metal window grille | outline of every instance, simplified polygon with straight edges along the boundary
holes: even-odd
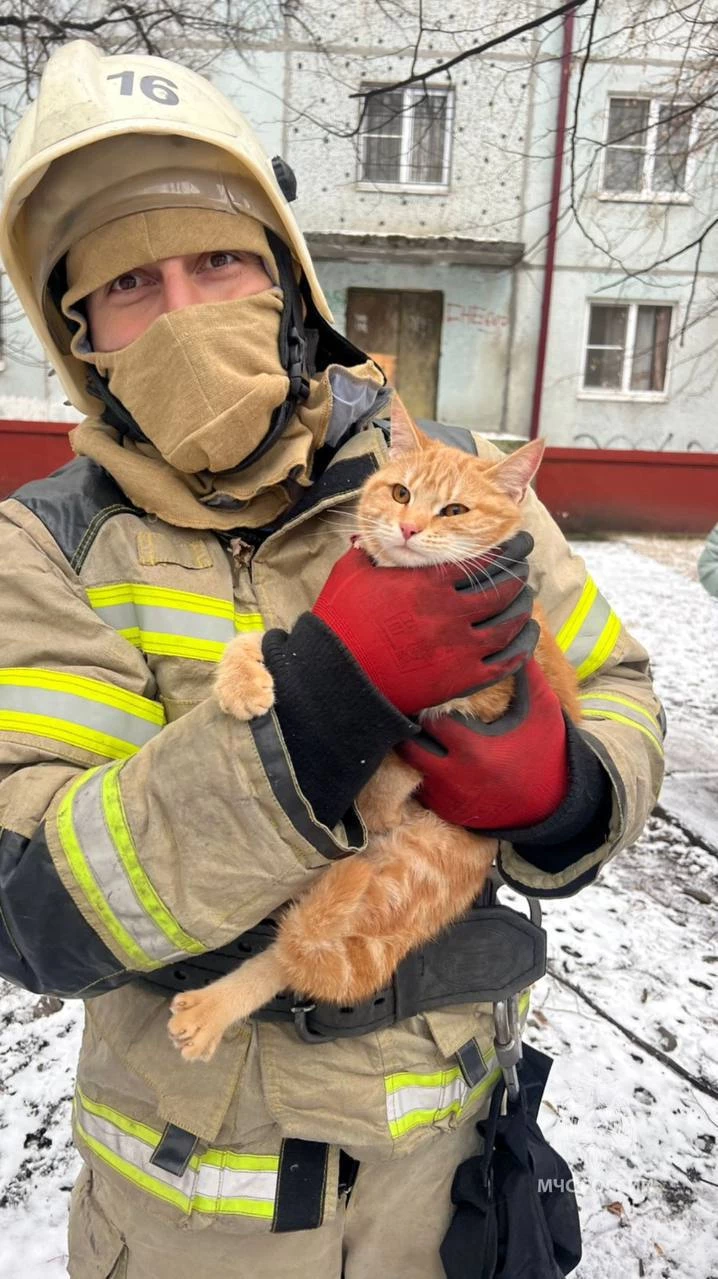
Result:
[[[627,395],[660,394],[665,392],[672,306],[655,306],[636,303],[622,304],[590,303],[583,375],[583,390]]]
[[[608,103],[607,127],[603,169],[602,191],[616,194],[663,195],[686,192],[693,120],[693,113],[688,104],[635,97],[610,97]]]
[[[453,97],[449,89],[410,86],[403,89],[378,94],[368,100],[362,131],[362,150],[359,180],[381,184],[391,184],[447,187],[449,175]]]

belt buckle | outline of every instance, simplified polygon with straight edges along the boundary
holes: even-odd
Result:
[[[495,1003],[493,1011],[495,1036],[494,1041],[494,1051],[503,1075],[509,1100],[514,1101],[518,1098],[520,1090],[517,1067],[522,1058],[522,1049],[517,995],[511,995],[508,999]]]
[[[332,1042],[336,1037],[312,1030],[307,1021],[308,1014],[316,1009],[316,1003],[296,1004],[290,1010],[294,1020],[294,1025],[297,1035],[303,1042],[313,1044],[325,1042]]]

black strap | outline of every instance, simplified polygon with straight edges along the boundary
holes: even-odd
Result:
[[[488,1073],[488,1067],[483,1057],[477,1040],[473,1038],[464,1043],[455,1053],[463,1078],[469,1088],[474,1088]]]
[[[494,1003],[527,988],[544,975],[546,968],[546,933],[526,917],[506,906],[476,907],[442,936],[401,962],[390,986],[378,992],[372,999],[347,1006],[297,1001],[290,992],[278,996],[252,1016],[258,1020],[293,1022],[298,1034],[305,1042],[317,1043],[332,1039],[358,1036],[388,1027],[419,1012],[461,1003]],[[143,975],[138,980],[163,993],[204,987],[268,946],[276,936],[276,923],[268,919],[219,951],[210,952]]]
[[[283,1140],[280,1153],[277,1191],[272,1231],[278,1233],[314,1229],[321,1225],[323,1218],[329,1151],[329,1146],[324,1143],[287,1138]]]
[[[178,1126],[168,1122],[159,1141],[150,1159],[150,1163],[178,1177],[184,1174],[198,1141],[198,1137]]]

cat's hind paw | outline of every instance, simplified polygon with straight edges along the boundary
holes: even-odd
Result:
[[[265,714],[274,705],[274,683],[270,672],[264,664],[261,645],[262,635],[256,633],[249,635],[239,636],[228,645],[224,653],[215,678],[214,693],[222,710],[240,720],[245,721]]]
[[[188,1061],[211,1061],[228,1025],[224,1001],[209,988],[188,992],[175,996],[170,1005],[171,1014],[168,1026],[168,1032],[174,1045]]]

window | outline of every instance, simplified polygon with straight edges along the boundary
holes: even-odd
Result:
[[[582,385],[584,393],[599,395],[661,396],[665,393],[668,349],[672,307],[635,304],[609,304],[593,302],[589,306],[588,327]]]
[[[686,104],[631,97],[610,97],[608,107],[607,135],[604,157],[602,188],[604,194],[636,195],[646,199],[656,195],[675,198],[686,193],[692,122],[692,111]]]
[[[360,181],[374,184],[446,189],[449,181],[449,171],[453,99],[449,89],[411,86],[403,89],[389,90],[368,99],[362,129],[362,147],[360,163]]]

